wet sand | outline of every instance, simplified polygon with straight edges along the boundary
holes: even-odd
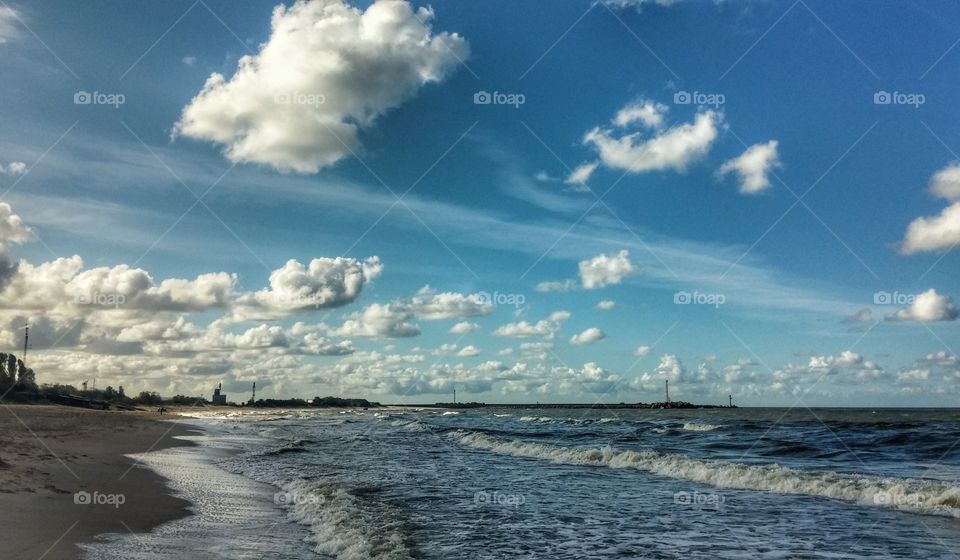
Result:
[[[172,496],[163,478],[124,455],[190,444],[173,437],[193,433],[187,426],[179,424],[175,415],[161,417],[155,412],[98,411],[59,406],[0,404],[0,524],[4,529],[3,557],[47,560],[78,558],[81,552],[77,545],[105,533],[143,533],[162,523],[188,515],[189,502]]]

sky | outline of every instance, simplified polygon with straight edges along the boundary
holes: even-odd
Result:
[[[960,229],[959,6],[946,2],[826,2],[625,0],[536,2],[264,1],[188,0],[150,3],[3,0],[0,17],[0,347],[21,354],[24,324],[31,324],[28,362],[42,381],[208,396],[219,382],[231,400],[244,401],[254,380],[260,397],[358,396],[388,403],[459,401],[616,403],[662,401],[665,379],[675,401],[752,406],[954,406],[958,395]]]

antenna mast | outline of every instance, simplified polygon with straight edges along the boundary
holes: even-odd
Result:
[[[29,331],[29,322],[25,326],[24,349],[23,356],[23,360],[24,366],[26,366],[27,358],[28,343]]]
[[[669,390],[669,379],[665,380],[665,393],[666,403],[670,403]]]
[[[256,394],[256,382],[253,382],[252,392],[252,396],[250,402],[255,404],[256,400],[255,398]]]

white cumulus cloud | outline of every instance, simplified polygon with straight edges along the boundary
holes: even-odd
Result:
[[[340,0],[299,0],[289,7],[276,6],[271,19],[271,36],[256,55],[241,57],[235,74],[229,78],[215,72],[184,109],[173,133],[220,144],[231,161],[265,164],[282,171],[313,173],[342,159],[360,148],[359,130],[372,126],[378,117],[416,95],[423,85],[443,80],[468,53],[468,43],[455,33],[433,33],[430,26],[434,11],[424,6],[415,10],[407,1],[379,0],[363,11]]]
[[[597,289],[621,283],[624,278],[634,272],[634,268],[629,259],[629,251],[622,250],[617,253],[608,255],[602,254],[579,263],[579,272],[581,283],[585,289]]]
[[[756,144],[751,146],[736,158],[726,161],[720,168],[718,172],[721,176],[730,173],[736,173],[740,181],[740,192],[744,194],[753,194],[758,193],[770,187],[769,173],[781,165],[778,153],[778,141],[772,140],[764,144]]]
[[[960,162],[953,162],[934,174],[930,181],[929,189],[934,195],[952,202],[938,214],[934,216],[917,218],[909,224],[900,248],[901,252],[908,255],[922,252],[949,249],[960,243]]]
[[[697,113],[693,122],[680,124],[669,128],[655,130],[651,133],[647,130],[634,132],[618,131],[603,127],[597,127],[589,131],[583,138],[584,143],[594,148],[603,164],[608,167],[626,172],[639,173],[663,170],[683,171],[692,163],[705,155],[711,147],[718,134],[718,126],[722,120],[721,114],[708,110]],[[642,120],[637,110],[627,107],[621,113],[628,111],[620,120],[626,123],[639,121],[645,124],[657,121],[657,117],[649,114]]]
[[[580,333],[573,335],[570,340],[570,343],[574,345],[581,345],[592,344],[607,337],[600,329],[593,327],[586,329]]]
[[[917,295],[911,305],[898,311],[887,317],[888,320],[899,321],[920,321],[924,322],[939,321],[951,321],[956,319],[960,313],[949,296],[938,294],[933,288]]]

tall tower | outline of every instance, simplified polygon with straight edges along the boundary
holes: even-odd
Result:
[[[253,382],[252,390],[252,394],[250,402],[252,404],[256,402],[256,382]]]
[[[669,379],[665,380],[665,401],[666,403],[670,403],[669,390]]]
[[[732,408],[732,395],[728,395],[729,401],[729,407]]]
[[[456,404],[456,390],[454,386],[453,391],[453,403]]]
[[[27,360],[28,341],[29,335],[29,322],[25,326],[24,350],[23,357],[22,361],[26,367]]]

